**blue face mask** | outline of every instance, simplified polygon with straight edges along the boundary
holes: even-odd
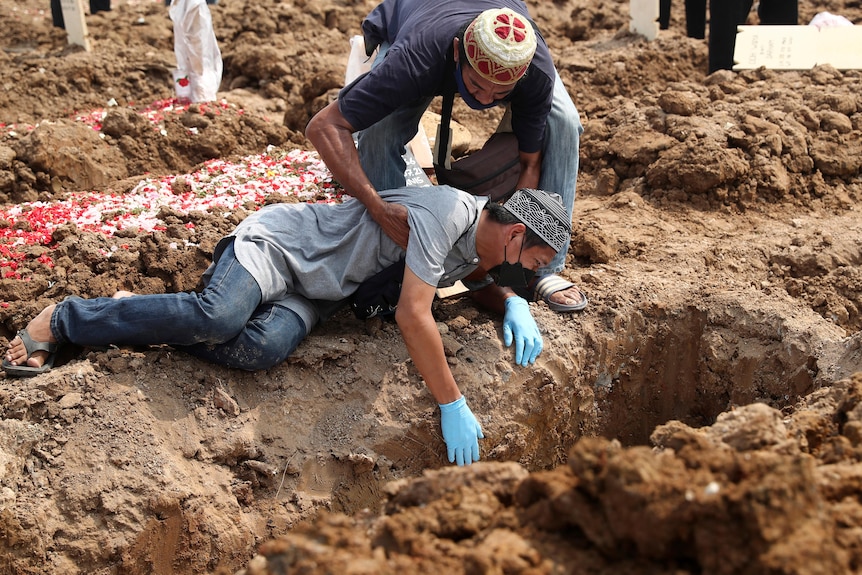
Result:
[[[478,110],[484,110],[496,106],[498,102],[495,101],[489,104],[483,104],[474,98],[470,93],[464,84],[460,60],[455,68],[455,77],[458,90],[463,100],[471,109]]]

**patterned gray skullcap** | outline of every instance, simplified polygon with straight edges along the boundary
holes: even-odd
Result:
[[[561,198],[558,194],[535,189],[523,188],[516,191],[502,206],[515,216],[549,245],[558,252],[565,247],[571,236],[571,219],[563,206]]]

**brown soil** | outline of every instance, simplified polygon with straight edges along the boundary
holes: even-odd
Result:
[[[0,572],[13,574],[326,573],[836,574],[862,570],[862,375],[862,215],[862,73],[823,66],[804,72],[720,72],[706,77],[706,42],[685,37],[682,2],[675,6],[671,27],[651,43],[627,33],[627,1],[529,1],[585,123],[573,242],[566,276],[581,285],[591,300],[585,313],[563,317],[535,304],[546,346],[535,367],[520,368],[500,342],[500,322],[455,297],[434,304],[455,376],[485,429],[481,464],[462,470],[446,464],[436,407],[413,367],[394,324],[358,321],[345,312],[317,330],[287,363],[265,372],[245,373],[209,365],[168,348],[65,350],[57,368],[37,378],[0,380]],[[3,50],[0,54],[0,198],[3,204],[62,199],[73,190],[127,192],[145,177],[189,173],[211,158],[239,159],[268,149],[311,149],[301,130],[343,81],[348,44],[374,0],[223,0],[211,10],[225,65],[221,106],[197,106],[164,119],[159,131],[139,113],[155,101],[172,97],[173,29],[162,1],[115,2],[114,11],[87,16],[93,52],[68,47],[64,31],[51,27],[47,0],[0,0]],[[34,249],[19,263],[23,278],[0,280],[0,333],[6,341],[43,307],[69,295],[106,296],[119,289],[151,292],[194,289],[214,245],[246,212],[164,213],[166,231],[107,237],[66,226],[54,233],[53,268],[38,265]],[[854,0],[799,3],[801,23],[823,8],[862,23],[862,5]],[[455,111],[477,144],[493,127],[498,114]],[[73,118],[107,108],[100,132]],[[122,242],[116,258],[102,255]]]

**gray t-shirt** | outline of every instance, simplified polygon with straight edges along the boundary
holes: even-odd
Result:
[[[307,300],[341,301],[350,296],[362,282],[403,257],[405,252],[391,240],[373,220],[360,201],[350,198],[339,204],[276,204],[265,207],[246,218],[231,235],[235,239],[234,248],[238,261],[253,275],[261,290],[263,303],[277,303],[299,312],[309,329],[317,319],[310,320],[296,294]],[[380,192],[385,201],[401,204],[407,208],[410,233],[406,257],[406,267],[431,286],[450,286],[476,269],[479,259],[476,250],[476,228],[479,214],[487,201],[487,197],[475,196],[448,186],[408,187]],[[214,255],[214,261],[218,261],[225,244],[221,241]]]

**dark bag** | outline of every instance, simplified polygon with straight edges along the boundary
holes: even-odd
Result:
[[[482,148],[467,156],[450,162],[451,148],[451,115],[456,88],[454,80],[454,57],[447,67],[446,77],[447,81],[444,88],[440,124],[435,141],[434,166],[438,184],[447,184],[475,195],[489,196],[493,200],[498,201],[514,192],[520,175],[520,160],[517,139],[512,132],[496,132],[484,144]]]
[[[514,192],[520,173],[520,161],[517,140],[513,133],[495,133],[485,143],[482,148],[467,156],[451,162],[450,168],[434,165],[438,183],[449,185],[476,195],[485,195],[496,201]]]
[[[358,319],[368,319],[374,317],[388,318],[394,315],[400,294],[405,268],[405,259],[404,258],[382,270],[370,278],[361,283],[359,287],[350,297],[350,303],[354,313]]]

